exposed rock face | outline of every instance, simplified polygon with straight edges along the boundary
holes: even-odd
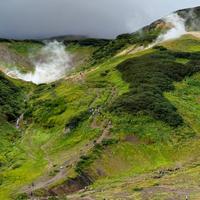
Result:
[[[163,19],[160,19],[147,26],[142,29],[144,31],[148,31],[159,30],[163,29],[162,30],[170,28],[167,24]]]
[[[36,191],[29,193],[30,198],[34,196],[35,196],[36,200],[39,193],[40,198],[43,199],[48,199],[48,197],[54,197],[66,195],[70,194],[88,188],[86,187],[93,183],[93,180],[86,174],[81,174],[74,178],[70,178],[61,185],[56,186],[51,188],[50,189],[46,188]],[[42,198],[40,193],[40,192],[42,192]]]
[[[192,8],[180,10],[176,12],[178,15],[184,19],[185,19],[185,24],[187,31],[200,31],[200,6],[198,7]]]
[[[54,196],[65,194],[70,194],[78,191],[82,189],[83,189],[88,186],[93,182],[89,176],[85,174],[81,174],[83,175],[80,175],[75,178],[70,179],[63,184],[64,185],[58,186],[49,190],[48,193],[51,194],[56,195]]]
[[[179,10],[173,13],[174,14],[179,14],[177,15],[184,19],[185,23],[186,32],[187,31],[200,31],[200,6],[198,7],[185,9]],[[168,23],[164,18],[158,20],[143,28],[142,31],[148,32],[155,31],[159,31],[164,32],[172,28],[172,24]]]

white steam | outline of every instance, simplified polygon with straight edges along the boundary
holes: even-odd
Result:
[[[61,42],[53,41],[55,42],[50,42],[45,45],[36,56],[30,58],[33,64],[34,64],[35,68],[33,72],[26,73],[22,73],[16,68],[8,71],[3,71],[9,76],[38,84],[45,83],[49,83],[60,79],[64,77],[68,71],[73,67],[71,63],[72,57],[65,51],[65,47]],[[187,33],[185,26],[185,20],[176,13],[172,13],[174,14],[169,15],[163,19],[170,28],[166,33],[162,34],[151,44],[146,47],[142,46],[139,50],[137,48],[136,52],[153,47],[154,46],[161,42],[169,40],[178,38],[183,35]]]
[[[35,84],[48,83],[55,81],[64,77],[65,76],[67,71],[72,67],[70,63],[71,63],[71,56],[65,51],[65,47],[62,43],[55,41],[54,42],[50,42],[48,43],[42,48],[37,56],[31,58],[32,61],[35,67],[35,68],[34,72],[25,73],[22,73],[18,70],[16,68],[11,70],[6,74],[15,78],[21,79],[25,81],[29,81],[35,83]]]
[[[162,42],[167,40],[176,39],[180,37],[185,34],[186,34],[185,21],[184,19],[180,17],[177,13],[172,13],[174,14],[168,15],[168,16],[164,18],[164,21],[171,26],[172,26],[170,30],[169,30],[164,34],[160,35],[157,40],[157,42]]]
[[[183,35],[188,33],[186,30],[185,23],[185,19],[181,18],[177,13],[173,13],[163,18],[163,20],[168,27],[169,25],[169,30],[165,33],[158,36],[156,40],[149,44],[150,45],[144,46],[144,45],[132,48],[133,47],[123,50],[120,54],[119,52],[118,56],[131,53],[132,54],[148,49],[153,47],[165,41],[179,38],[180,37]],[[197,35],[198,34],[192,33],[193,35]],[[200,37],[200,35],[197,36]]]

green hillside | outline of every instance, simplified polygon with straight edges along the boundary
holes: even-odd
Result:
[[[178,39],[164,42],[150,48],[137,51],[136,48],[141,45],[149,45],[164,29],[159,28],[155,22],[149,27],[145,27],[146,33],[141,38],[137,33],[118,36],[116,40],[91,39],[85,38],[75,40],[65,41],[66,51],[73,55],[73,71],[67,76],[53,83],[37,85],[19,80],[10,78],[2,73],[0,75],[0,199],[4,200],[47,199],[70,199],[74,200],[83,199],[133,199],[138,200],[149,199],[158,200],[171,199],[183,199],[187,196],[191,199],[198,200],[200,195],[199,175],[200,165],[200,50],[200,39],[191,35],[185,35]],[[29,52],[34,55],[45,45],[36,41],[13,41],[1,40],[0,45],[0,50],[16,58],[17,68],[24,72],[33,70],[32,66],[25,66],[23,62],[29,63]],[[11,68],[10,63],[0,53],[0,60],[4,68]],[[131,47],[135,50],[128,53],[121,53]]]

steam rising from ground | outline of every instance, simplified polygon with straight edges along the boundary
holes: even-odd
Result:
[[[8,72],[7,75],[27,81],[30,81],[37,84],[44,83],[49,83],[57,80],[64,77],[66,74],[66,72],[70,70],[72,66],[71,62],[72,58],[65,50],[65,46],[60,42],[54,41],[55,42],[50,42],[45,45],[37,55],[31,58],[32,63],[34,64],[35,68],[34,72],[30,72],[25,74],[22,73],[16,69]],[[151,44],[146,47],[142,46],[134,50],[136,52],[153,47],[159,43],[164,41],[178,38],[183,35],[187,33],[185,25],[185,19],[181,18],[177,13],[172,13],[174,14],[169,15],[163,19],[170,28],[166,33],[162,34]]]
[[[186,29],[185,22],[186,20],[181,17],[176,13],[173,13],[169,15],[162,19],[166,24],[169,29],[164,33],[158,36],[157,39],[147,46],[145,46],[143,45],[135,48],[135,45],[133,50],[132,47],[131,47],[125,50],[118,54],[118,56],[126,54],[131,52],[131,54],[145,50],[153,47],[158,44],[168,40],[176,39],[187,33],[191,33],[192,32],[187,32]],[[190,16],[187,17],[191,17],[192,14],[190,12]],[[142,35],[142,32],[141,33]],[[193,34],[194,36],[194,33]]]
[[[71,67],[71,56],[65,51],[65,47],[62,43],[55,41],[54,42],[50,42],[45,45],[36,56],[32,57],[31,59],[36,69],[32,72],[26,73],[25,74],[20,72],[16,69],[12,70],[6,74],[15,78],[21,79],[25,81],[29,81],[38,84],[45,83],[49,83],[57,80],[64,77]]]
[[[169,15],[163,19],[165,22],[171,26],[172,26],[170,30],[169,30],[164,34],[163,34],[158,37],[157,42],[160,42],[173,39],[176,39],[180,37],[185,34],[186,34],[185,21],[184,19],[180,17],[177,13],[172,13],[174,14]]]

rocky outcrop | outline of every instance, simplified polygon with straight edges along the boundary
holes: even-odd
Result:
[[[185,24],[187,32],[188,31],[200,31],[200,5],[199,7],[191,8],[180,10],[176,12],[178,15],[184,19],[185,19]]]

